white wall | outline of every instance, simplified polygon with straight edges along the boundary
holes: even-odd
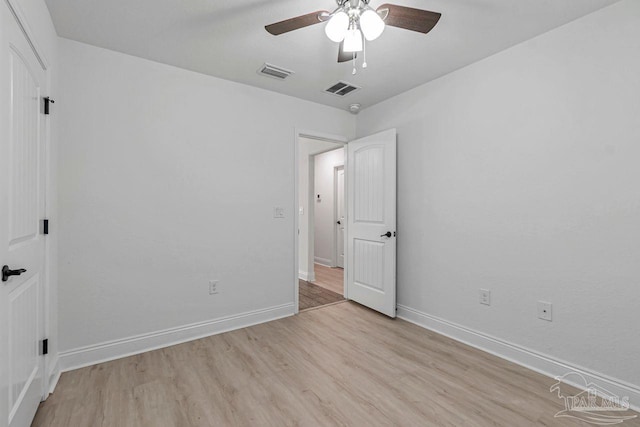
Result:
[[[640,318],[640,86],[640,1],[626,0],[361,112],[357,121],[359,137],[396,126],[398,133],[398,303],[405,307],[524,348],[634,385],[636,393],[640,390],[640,341],[637,328]],[[537,320],[536,303],[538,299],[553,302],[553,323]],[[491,289],[493,301],[490,307],[479,305],[478,288]]]
[[[314,168],[313,155],[334,148],[336,144],[330,142],[302,137],[299,138],[299,167],[298,171],[299,175],[298,188],[299,196],[298,200],[299,210],[299,279],[310,281],[315,281],[314,262],[314,233],[310,233],[311,228],[309,225],[314,223],[314,205],[309,196],[314,191],[313,184]]]
[[[60,43],[61,67],[60,130],[60,307],[61,349],[68,358],[67,366],[87,363],[125,351],[139,351],[135,340],[159,346],[167,342],[151,333],[214,319],[232,319],[234,327],[247,323],[238,320],[241,313],[293,314],[294,252],[294,172],[295,127],[353,137],[356,121],[348,112],[62,39]],[[209,279],[220,279],[219,295],[209,296]],[[274,219],[274,207],[285,207],[285,219]],[[116,339],[115,348],[99,345]],[[144,334],[130,341],[121,339]]]
[[[315,219],[314,223],[315,237],[315,244],[314,248],[315,262],[326,265],[331,266],[335,265],[334,255],[335,226],[334,228],[334,169],[335,167],[344,165],[344,147],[339,149],[316,155],[314,158],[314,193]],[[317,197],[319,193],[321,197],[319,202]]]

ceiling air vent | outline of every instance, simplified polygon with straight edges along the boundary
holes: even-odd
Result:
[[[324,91],[338,96],[344,96],[352,92],[359,90],[360,88],[356,86],[346,82],[341,81],[328,88]]]
[[[266,63],[259,68],[258,73],[269,77],[274,78],[281,80],[285,79],[295,72],[289,70]]]

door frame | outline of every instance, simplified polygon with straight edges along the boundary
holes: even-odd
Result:
[[[346,147],[349,141],[346,136],[304,129],[295,128],[293,141],[294,147],[294,155],[293,159],[294,167],[294,204],[292,210],[294,218],[292,231],[294,246],[293,290],[294,292],[294,314],[299,314],[299,243],[298,232],[300,224],[299,205],[299,167],[300,137],[340,144]],[[306,208],[308,213],[307,217],[310,222],[313,218],[308,205]],[[345,152],[345,183],[347,178],[346,161],[346,149]],[[346,281],[347,270],[345,267],[344,273]],[[345,189],[345,201],[347,196],[346,187]],[[309,234],[313,233],[310,227]],[[310,206],[313,198],[310,198]],[[345,286],[345,298],[347,298]]]
[[[43,338],[57,339],[57,336],[52,336],[51,321],[52,317],[57,317],[54,308],[55,291],[51,287],[52,279],[55,269],[52,263],[54,248],[50,235],[44,238],[44,253],[41,297],[42,301],[41,309]],[[52,76],[50,63],[39,43],[26,14],[19,0],[5,0],[8,12],[15,20],[43,71],[48,93],[40,93],[41,97],[50,96],[52,92]],[[53,163],[54,156],[52,147],[51,116],[43,115],[44,125],[44,132],[41,136],[41,145],[44,151],[45,164],[41,166],[41,172],[45,175],[43,192],[44,202],[44,218],[51,220],[53,216],[52,201],[52,195],[55,194],[54,179],[55,170]],[[57,365],[58,361],[57,348],[57,342],[49,346],[49,354],[45,355],[42,363],[43,373],[43,387],[41,394],[42,401],[52,392],[60,375]],[[51,234],[52,227],[48,230]]]
[[[333,257],[332,261],[333,267],[338,267],[338,262],[339,256],[338,249],[339,245],[338,232],[339,228],[337,221],[339,220],[338,215],[338,175],[340,170],[344,171],[346,166],[344,163],[343,165],[334,167],[333,178],[334,198],[333,215],[334,219],[333,224],[334,229],[333,232]],[[346,179],[346,171],[343,180],[343,212],[346,219]],[[346,265],[343,259],[343,270]],[[346,224],[340,224],[343,225],[346,232]],[[343,240],[343,252],[344,250],[344,242]],[[346,238],[346,234],[342,236]]]

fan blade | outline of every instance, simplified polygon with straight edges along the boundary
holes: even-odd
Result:
[[[420,32],[425,34],[432,30],[438,22],[441,16],[440,13],[407,7],[390,4],[384,4],[377,9],[378,14],[382,14],[388,11],[384,24],[413,31]]]
[[[328,19],[329,13],[328,11],[316,11],[308,14],[289,19],[276,23],[265,26],[266,31],[273,35],[278,35],[302,28],[322,22]]]
[[[341,63],[350,61],[354,59],[354,53],[352,52],[345,52],[344,49],[344,41],[342,41],[339,46],[338,59],[338,63]],[[356,51],[355,56],[357,59],[357,53]]]

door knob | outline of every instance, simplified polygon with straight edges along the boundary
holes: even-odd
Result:
[[[12,270],[6,265],[5,264],[2,268],[2,282],[6,282],[10,276],[18,276],[27,271],[26,269],[22,269]]]
[[[340,225],[341,223],[340,219],[339,221],[338,219],[337,224]]]
[[[386,232],[387,233],[381,235],[380,237],[385,237],[390,238],[392,235],[393,234],[390,231]]]

